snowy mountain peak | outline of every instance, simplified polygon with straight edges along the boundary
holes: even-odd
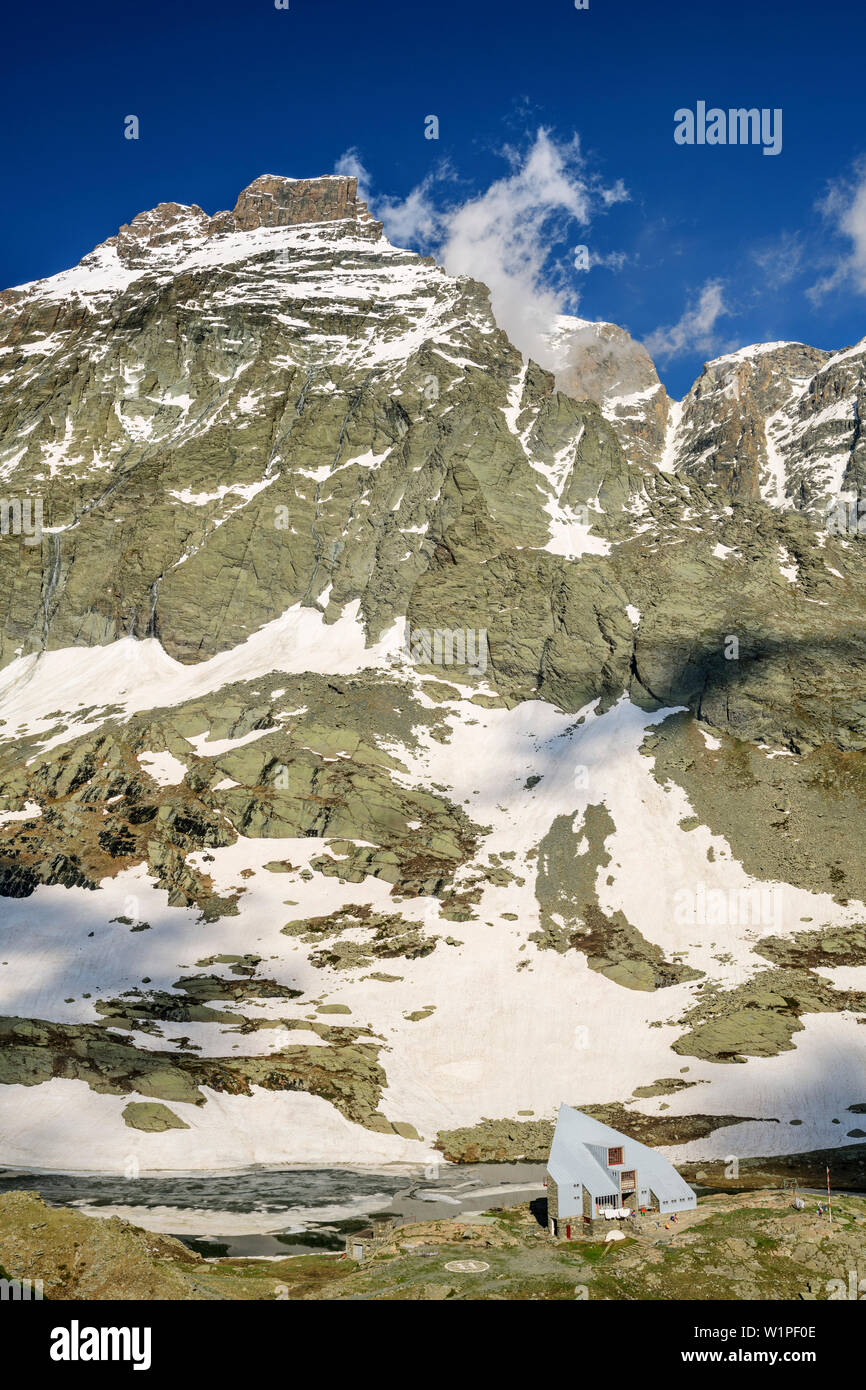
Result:
[[[263,174],[240,193],[231,217],[234,229],[246,231],[269,226],[293,226],[302,224],[352,220],[362,225],[372,237],[381,233],[381,224],[375,222],[367,211],[366,204],[357,198],[357,179],[353,177],[333,176],[299,180]],[[221,231],[227,214],[217,214]]]
[[[196,205],[186,206],[170,202],[140,213],[106,244],[116,244],[121,259],[132,262],[143,249],[216,236],[223,233],[248,232],[263,228],[290,227],[340,222],[352,223],[354,232],[375,239],[383,229],[370,215],[364,202],[357,199],[357,179],[353,177],[331,176],[309,179],[293,179],[263,174],[241,191],[232,211],[219,211],[211,217]]]
[[[670,400],[644,347],[615,325],[560,315],[548,337],[549,357],[544,364],[556,373],[557,384],[570,395],[597,401],[631,462],[654,465],[747,501],[761,500],[783,510],[805,511],[821,517],[840,495],[850,500],[866,498],[866,466],[860,424],[866,404],[866,341],[834,353],[791,340],[756,343],[709,360],[682,403]]]
[[[187,206],[169,202],[138,214],[131,223],[122,225],[116,236],[103,245],[115,245],[120,260],[129,265],[139,264],[151,248],[169,246],[179,243],[185,243],[208,235],[211,218],[197,205]]]
[[[621,327],[604,321],[592,321],[569,315],[559,315],[547,339],[549,354],[543,364],[555,373],[558,387],[573,397],[592,400],[600,406],[605,417],[613,426],[627,455],[636,462],[658,465],[663,454],[670,409],[670,403],[649,353]]]
[[[742,463],[768,412],[785,411],[772,438],[812,462],[846,435],[864,357],[786,346],[707,368],[679,427],[647,352],[615,325],[559,320],[560,389],[498,329],[486,287],[387,242],[349,179],[293,180],[264,175],[217,215],[169,202],[140,214],[71,270],[0,296],[0,909],[4,934],[0,1036],[0,1164],[62,1165],[85,1122],[88,1165],[118,1169],[141,1141],[141,1169],[362,1159],[426,1162],[438,1153],[474,1154],[487,1134],[505,1159],[525,1152],[518,1113],[547,1117],[564,1097],[621,1113],[700,1159],[731,1152],[727,1126],[741,1124],[743,1153],[828,1147],[845,1137],[830,1127],[846,1106],[861,1106],[864,994],[846,983],[844,968],[861,964],[866,875],[861,850],[866,640],[854,616],[866,606],[866,579],[849,538],[820,532],[808,516],[727,503],[717,462],[711,489],[647,465],[658,450],[687,476],[694,452]],[[846,1057],[828,1086],[813,1081],[820,1056]]]

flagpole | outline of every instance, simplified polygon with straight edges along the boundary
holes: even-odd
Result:
[[[826,1169],[827,1186],[828,1208],[829,1219],[832,1223],[832,1211],[830,1191],[830,1180],[829,1165]]]

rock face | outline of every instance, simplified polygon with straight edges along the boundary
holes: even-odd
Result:
[[[562,316],[549,337],[550,365],[561,391],[594,400],[614,428],[626,455],[633,461],[654,465],[740,499],[760,501],[781,509],[804,511],[824,521],[839,498],[847,505],[834,529],[857,530],[858,504],[866,498],[866,476],[860,424],[866,400],[866,341],[835,353],[796,343],[759,343],[710,361],[682,403],[669,399],[646,350],[615,325]]]
[[[840,1115],[862,1099],[864,993],[826,967],[827,940],[845,942],[840,970],[866,963],[861,845],[866,782],[866,574],[856,537],[827,530],[821,508],[835,489],[859,490],[859,355],[772,344],[711,363],[681,409],[669,401],[644,350],[616,327],[561,319],[551,339],[551,370],[523,358],[494,322],[487,288],[389,243],[348,180],[260,178],[227,213],[164,204],[137,217],[68,272],[0,295],[0,914],[5,1048],[0,1052],[0,1163],[75,1167],[80,1126],[98,1137],[88,1166],[205,1168],[248,1163],[434,1161],[453,1135],[526,1122],[537,1139],[565,1095],[583,1108],[638,1100],[655,1136],[697,1160],[731,1151],[708,1117],[750,1117],[730,1128],[744,1154],[806,1153],[844,1140]],[[831,1079],[817,1076],[822,1046],[837,1058]]]
[[[357,199],[354,179],[283,181],[265,177],[241,194],[234,213],[215,216],[169,204],[139,217],[70,272],[5,294],[0,311],[2,469],[7,498],[40,500],[43,537],[1,547],[0,663],[43,648],[157,635],[169,655],[193,662],[235,645],[295,603],[322,606],[330,622],[353,600],[374,637],[406,613],[413,588],[437,563],[438,539],[466,513],[484,510],[486,536],[546,545],[549,506],[565,529],[587,495],[603,452],[608,494],[625,496],[629,467],[599,413],[556,395],[547,373],[525,367],[492,320],[487,289],[389,245]],[[562,497],[563,452],[571,447],[593,476],[574,480]]]
[[[800,344],[763,344],[709,362],[683,403],[673,447],[673,460],[676,470],[741,497],[764,500],[783,507],[820,500],[822,489],[834,483],[829,468],[819,474],[808,465],[825,453],[826,436],[819,438],[810,419],[824,408],[816,406],[815,382],[832,355]],[[838,489],[842,477],[836,469],[835,485]]]
[[[683,402],[672,405],[663,452],[652,457],[659,465],[738,498],[761,500],[777,508],[803,511],[824,522],[839,498],[850,504],[854,525],[833,528],[857,531],[858,503],[866,494],[860,423],[866,387],[866,343],[832,353],[793,342],[755,345],[709,362]]]
[[[357,179],[337,176],[308,180],[293,180],[267,175],[258,178],[240,194],[232,214],[217,214],[219,230],[250,231],[260,227],[278,227],[349,220],[368,229],[371,239],[376,239],[383,228],[368,215],[365,204],[357,199]]]
[[[563,315],[558,320],[548,340],[551,357],[548,364],[555,373],[558,387],[568,395],[595,401],[614,428],[627,456],[657,466],[663,458],[672,406],[647,350],[615,324],[590,321]]]

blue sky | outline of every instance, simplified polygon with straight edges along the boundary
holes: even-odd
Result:
[[[11,285],[62,270],[141,210],[162,201],[197,202],[209,212],[232,206],[239,190],[262,172],[308,176],[357,165],[393,238],[436,250],[451,266],[496,282],[508,330],[520,337],[521,302],[541,313],[551,307],[621,323],[652,344],[669,390],[682,395],[708,356],[760,339],[799,339],[823,347],[841,347],[866,333],[866,123],[857,64],[866,44],[866,9],[841,0],[733,0],[715,3],[594,0],[580,12],[571,0],[290,0],[286,11],[265,0],[62,4],[50,1],[7,11],[0,107],[6,204],[0,227],[0,284]],[[783,109],[783,150],[766,157],[758,146],[678,146],[673,139],[675,110],[701,100],[724,109],[735,106]],[[574,269],[575,246],[583,244],[594,262],[588,272]],[[139,116],[140,140],[124,140],[124,116]],[[424,139],[425,116],[439,118],[439,140]]]

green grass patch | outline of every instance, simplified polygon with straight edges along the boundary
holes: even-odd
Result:
[[[602,1259],[610,1247],[603,1242],[587,1242],[581,1241],[574,1243],[562,1250],[562,1254],[566,1259],[570,1257],[589,1264],[594,1264]]]

